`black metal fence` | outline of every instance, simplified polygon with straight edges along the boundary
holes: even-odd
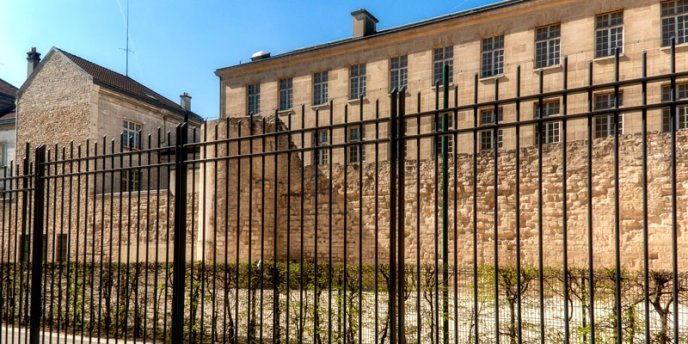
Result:
[[[307,121],[305,107],[288,116],[253,116],[209,122],[200,131],[181,125],[175,133],[133,134],[142,144],[131,149],[127,139],[25,149],[33,155],[4,169],[0,258],[0,342],[65,342],[93,338],[106,341],[263,343],[338,342],[360,343],[625,342],[679,343],[688,341],[688,285],[680,257],[685,257],[687,219],[682,202],[686,202],[684,167],[688,102],[681,91],[688,72],[676,72],[676,53],[671,47],[671,73],[648,77],[645,57],[640,78],[620,80],[620,56],[616,56],[613,82],[594,84],[593,63],[588,64],[589,84],[570,89],[567,58],[560,73],[561,89],[545,92],[545,72],[538,73],[539,92],[522,96],[520,67],[515,77],[515,96],[500,97],[500,78],[494,79],[493,100],[479,101],[483,82],[475,78],[472,103],[460,105],[460,88],[436,85],[434,110],[422,111],[422,99],[394,89],[387,106],[363,98],[336,111],[334,102]],[[668,96],[657,102],[648,101],[648,87],[668,88]],[[620,98],[638,88],[636,103]],[[406,108],[411,101],[418,107],[412,114]],[[667,122],[653,131],[647,124]]]

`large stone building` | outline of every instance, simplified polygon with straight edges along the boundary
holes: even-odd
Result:
[[[4,168],[11,162],[14,160],[15,141],[15,134],[16,114],[15,107],[17,88],[1,79],[0,80],[0,156],[0,167]]]
[[[280,154],[277,172],[256,170],[262,159],[255,158],[253,175],[244,170],[251,159],[226,164],[230,178],[218,178],[209,167],[201,192],[206,209],[218,209],[201,217],[208,248],[214,240],[234,244],[241,237],[240,256],[260,257],[256,250],[260,241],[277,248],[279,258],[326,257],[373,260],[377,246],[380,259],[389,253],[389,187],[386,145],[364,144],[363,153],[342,148],[343,142],[364,141],[387,136],[386,124],[377,128],[373,120],[359,128],[359,115],[365,120],[375,119],[378,104],[380,116],[389,116],[390,90],[405,87],[407,114],[435,109],[436,85],[440,82],[444,66],[449,66],[450,104],[478,108],[458,111],[455,128],[473,128],[474,119],[479,126],[516,121],[517,102],[506,102],[496,116],[493,102],[497,83],[500,99],[515,99],[517,92],[532,99],[518,104],[522,121],[536,117],[541,78],[543,93],[562,91],[566,56],[569,90],[608,83],[615,80],[615,53],[620,48],[619,80],[639,79],[643,74],[643,54],[647,54],[647,76],[667,75],[671,70],[671,37],[676,39],[677,72],[684,72],[688,31],[680,29],[686,22],[688,1],[632,0],[589,1],[575,0],[510,0],[391,29],[375,30],[378,19],[363,9],[353,12],[353,37],[276,55],[258,51],[250,62],[219,69],[222,118],[208,126],[220,125],[220,132],[209,130],[210,140],[249,134],[249,121],[264,119],[292,126],[291,147],[307,149],[291,155],[305,164],[292,163],[291,186],[283,164],[291,160]],[[469,130],[459,136],[450,146],[453,151],[450,184],[450,249],[458,251],[458,264],[471,264],[474,251],[480,264],[493,262],[496,246],[503,263],[514,263],[517,225],[520,229],[524,265],[537,265],[540,239],[545,243],[543,262],[550,266],[561,266],[563,241],[568,240],[570,264],[585,267],[592,250],[597,268],[615,266],[615,213],[613,141],[613,115],[604,112],[616,106],[613,86],[569,95],[565,103],[561,96],[543,97],[543,116],[589,113],[590,109],[603,113],[593,118],[594,147],[590,153],[595,163],[593,185],[587,183],[587,120],[581,116],[568,120],[567,215],[564,227],[562,188],[562,122],[546,122],[540,136],[532,124],[520,126],[520,223],[516,224],[515,173],[515,126],[502,128],[494,139],[492,129],[479,131],[476,142]],[[620,86],[620,142],[619,229],[621,262],[626,267],[642,267],[643,240],[641,121],[642,87],[638,82]],[[436,143],[431,136],[409,142],[406,152],[406,214],[407,260],[429,262],[439,259],[433,252],[440,241],[436,231],[439,223]],[[670,142],[668,112],[660,105],[648,110],[648,201],[649,258],[654,269],[671,269],[671,233]],[[647,103],[656,105],[670,98],[669,78],[648,80]],[[409,133],[431,133],[436,129],[431,116],[407,123]],[[205,154],[210,157],[248,150],[246,142],[239,148],[233,140],[227,149],[212,146]],[[685,106],[678,106],[678,147],[686,142]],[[678,212],[679,247],[685,247],[688,213]],[[683,185],[688,177],[680,165],[678,171],[678,203],[688,201]],[[257,199],[265,180],[277,180],[266,195],[278,208]],[[493,147],[498,144],[498,190],[494,190]],[[593,227],[588,227],[587,188],[592,189]],[[686,98],[688,84],[678,77],[677,98]],[[331,130],[314,130],[318,125],[347,124]],[[494,222],[494,192],[499,212],[497,229]],[[479,153],[474,177],[472,160],[474,147]],[[542,161],[542,195],[539,191],[538,165]],[[543,156],[538,156],[537,137],[542,137]],[[679,261],[688,258],[688,252],[679,249]],[[686,152],[679,147],[678,159],[681,165]],[[265,228],[266,237],[257,237],[257,228]],[[588,79],[590,65],[594,69],[593,80]],[[474,223],[478,245],[473,247]],[[237,248],[228,247],[232,258]],[[522,76],[517,86],[518,67]],[[269,142],[270,150],[280,146]],[[221,236],[212,238],[213,229]],[[539,198],[543,211],[538,214]]]

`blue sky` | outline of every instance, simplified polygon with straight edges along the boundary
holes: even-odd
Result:
[[[380,20],[378,28],[388,28],[495,2],[497,0],[434,0],[430,1],[394,0],[251,0],[247,1],[227,0],[129,0],[130,14],[130,49],[129,76],[176,102],[180,93],[186,91],[193,97],[192,106],[194,111],[207,118],[216,118],[219,112],[219,82],[214,73],[216,69],[247,61],[253,52],[263,50],[276,54],[308,46],[351,36],[351,11],[365,7]],[[125,74],[126,0],[0,0],[0,77],[18,87],[23,83],[26,77],[26,52],[34,45],[44,56],[53,45],[120,73]]]

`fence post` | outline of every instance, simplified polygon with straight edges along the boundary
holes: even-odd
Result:
[[[38,344],[40,338],[41,301],[43,256],[44,206],[44,190],[45,160],[45,146],[41,145],[36,148],[35,155],[34,194],[34,208],[33,229],[32,270],[30,324],[30,344]]]
[[[405,165],[405,119],[404,121],[405,110],[406,88],[402,87],[399,92],[397,98],[398,104],[396,117],[397,133],[396,131],[397,147],[397,193],[397,261],[398,277],[397,292],[398,304],[397,308],[398,324],[398,343],[402,344],[406,344],[405,327],[405,293],[406,289],[405,264]]]
[[[186,213],[187,201],[186,188],[187,178],[186,147],[188,131],[186,122],[176,127],[176,136],[175,155],[176,159],[175,166],[176,171],[175,176],[174,222],[174,254],[173,277],[172,317],[171,328],[171,342],[175,344],[180,344],[184,342],[183,333],[184,306],[186,243]]]
[[[397,232],[397,227],[396,214],[397,210],[396,206],[397,194],[397,168],[396,160],[398,156],[397,147],[397,125],[396,121],[397,111],[397,91],[395,88],[391,93],[389,128],[388,126],[389,148],[390,188],[390,216],[389,261],[389,281],[388,316],[390,324],[390,343],[397,343],[397,317],[396,308],[397,304],[396,293],[397,278],[396,251],[397,240],[396,236]]]

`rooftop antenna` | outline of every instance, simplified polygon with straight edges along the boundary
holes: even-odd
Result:
[[[129,77],[128,76],[129,59],[129,55],[132,51],[129,48],[129,0],[127,0],[126,5],[126,48],[122,49],[122,48],[119,49],[124,50],[125,54],[125,76]]]

